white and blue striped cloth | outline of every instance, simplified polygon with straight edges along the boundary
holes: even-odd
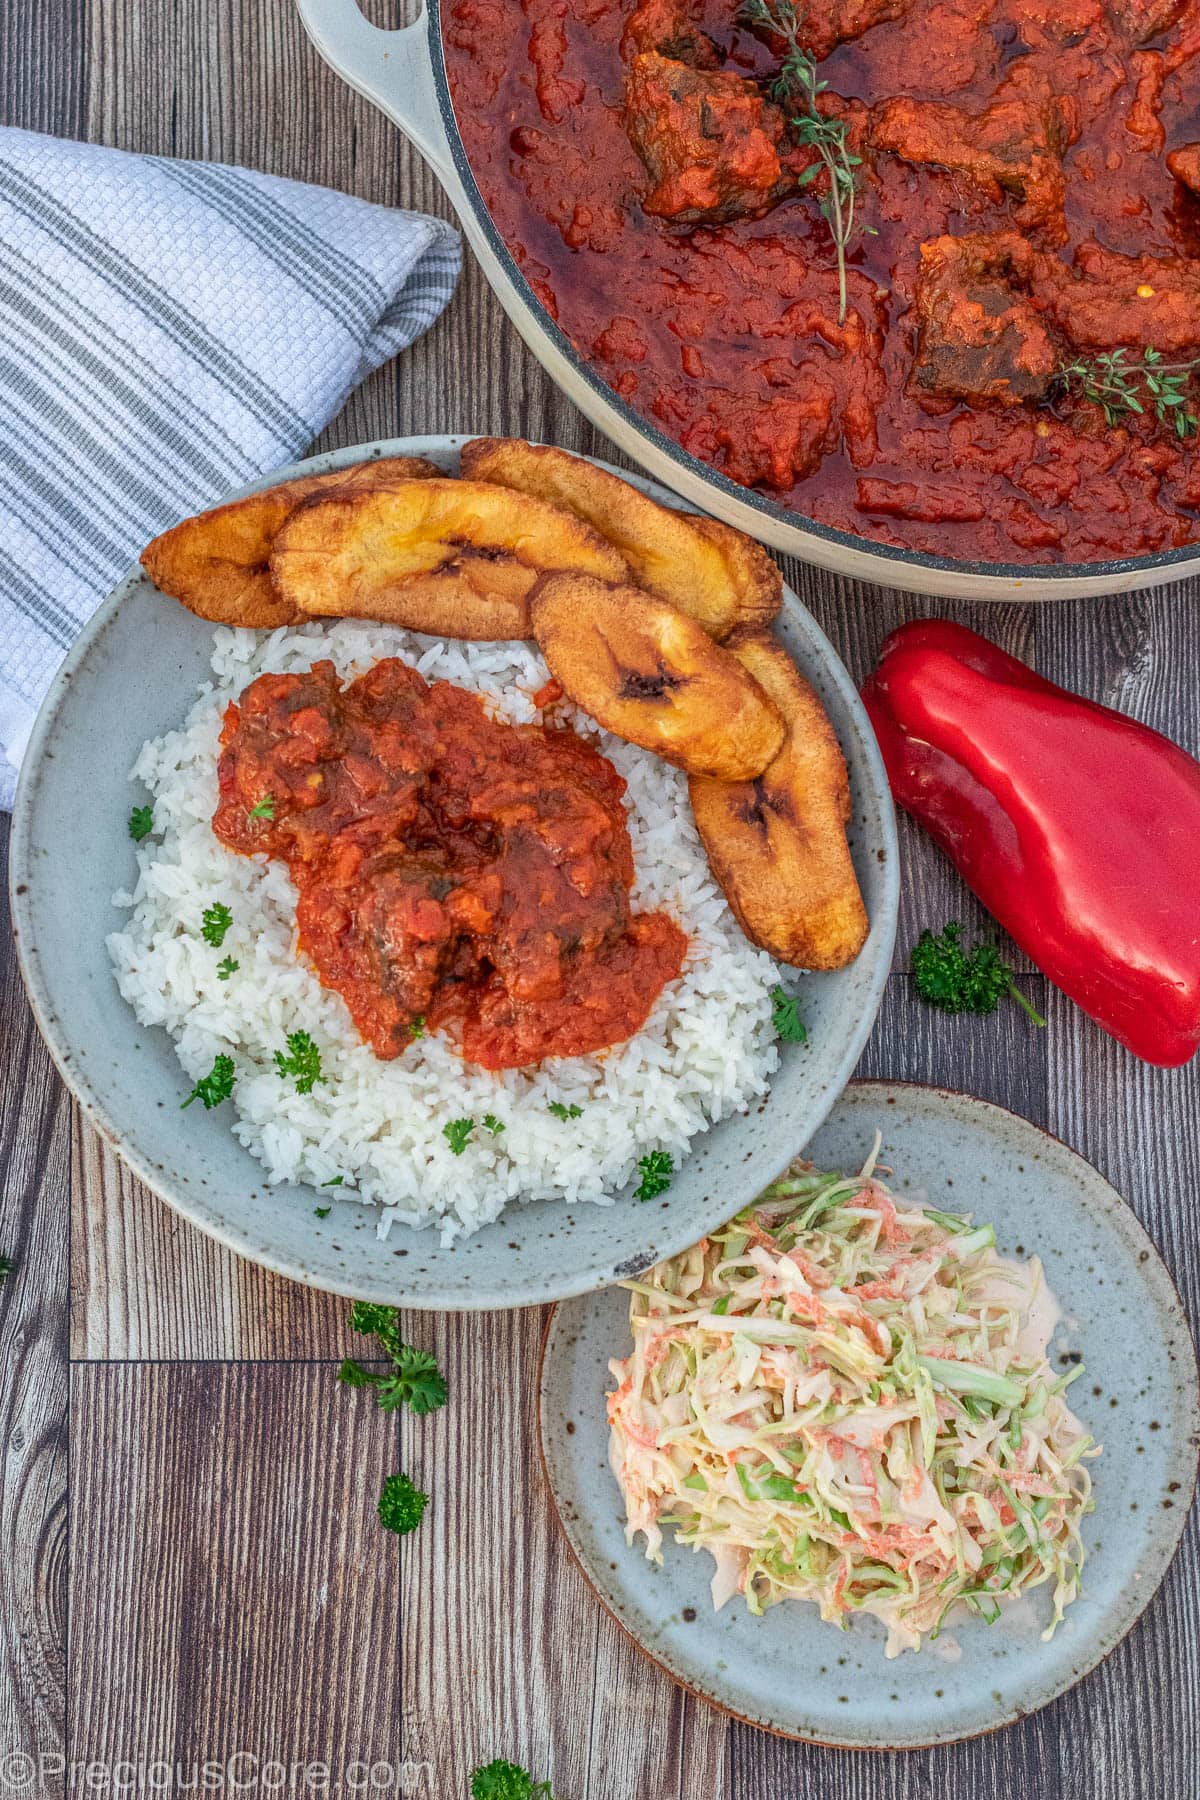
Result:
[[[17,769],[40,700],[77,631],[151,536],[222,494],[301,454],[365,375],[408,345],[434,321],[453,293],[461,261],[459,236],[444,222],[242,169],[134,155],[0,128],[0,808],[11,806]]]

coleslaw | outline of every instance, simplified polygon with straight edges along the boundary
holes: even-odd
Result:
[[[1046,1356],[1057,1315],[1037,1258],[1020,1264],[998,1256],[993,1227],[893,1196],[876,1171],[880,1139],[858,1175],[827,1174],[798,1162],[721,1231],[629,1282],[633,1354],[609,1365],[618,1386],[608,1397],[611,1463],[625,1500],[627,1542],[644,1533],[647,1558],[661,1563],[664,1528],[716,1561],[711,1591],[717,1609],[738,1592],[755,1615],[788,1598],[816,1603],[822,1619],[844,1627],[855,1613],[875,1615],[886,1627],[889,1658],[938,1634],[951,1609],[961,1605],[994,1624],[1006,1602],[1043,1584],[1053,1584],[1048,1640],[1077,1593],[1085,1555],[1079,1526],[1093,1505],[1086,1462],[1100,1452],[1063,1398],[1081,1363],[1056,1376]]]

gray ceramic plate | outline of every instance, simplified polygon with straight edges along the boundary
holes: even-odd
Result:
[[[949,1623],[944,1640],[887,1662],[879,1623],[859,1617],[843,1635],[805,1606],[784,1604],[755,1620],[736,1599],[714,1615],[709,1596],[710,1558],[668,1543],[661,1570],[624,1542],[620,1497],[607,1463],[607,1359],[628,1351],[628,1295],[617,1288],[557,1307],[546,1336],[539,1391],[543,1459],[563,1528],[588,1581],[621,1625],[653,1660],[702,1697],[758,1726],[839,1747],[894,1749],[946,1743],[998,1727],[1053,1700],[1102,1660],[1129,1630],[1154,1595],[1181,1537],[1195,1480],[1199,1419],[1195,1352],[1170,1276],[1131,1211],[1098,1172],[1062,1144],[1010,1112],[972,1098],[911,1084],[853,1083],[812,1141],[809,1154],[821,1167],[858,1167],[878,1126],[899,1188],[924,1191],[935,1204],[994,1222],[1002,1251],[1040,1254],[1064,1315],[1051,1356],[1065,1365],[1082,1353],[1087,1371],[1072,1390],[1074,1408],[1105,1448],[1092,1467],[1097,1508],[1085,1523],[1084,1589],[1049,1644],[1039,1642],[1049,1611],[1040,1589],[993,1628],[974,1618]]]
[[[699,1141],[661,1203],[639,1204],[624,1196],[611,1207],[546,1202],[514,1209],[454,1249],[441,1248],[435,1232],[394,1227],[385,1243],[377,1240],[375,1208],[323,1194],[331,1215],[318,1221],[310,1188],[265,1185],[261,1167],[236,1143],[221,1112],[180,1114],[181,1072],[166,1034],[141,1028],[117,991],[103,941],[120,919],[109,896],[132,882],[135,865],[125,823],[137,794],[126,779],[142,741],[178,724],[208,671],[212,628],[161,596],[136,569],[97,612],[50,691],[35,727],[16,801],[11,859],[14,918],[22,969],[40,1027],[65,1078],[94,1122],[137,1174],[191,1222],[237,1251],[288,1277],[337,1292],[428,1308],[508,1307],[586,1292],[679,1248],[774,1175],[820,1123],[850,1076],[874,1020],[890,964],[897,913],[898,879],[894,817],[877,746],[848,674],[813,619],[789,593],[780,635],[822,696],[848,759],[854,807],[851,842],[872,925],[869,941],[851,969],[802,981],[812,1047],[788,1047],[763,1107],[723,1122]],[[348,448],[278,472],[260,484],[381,455],[421,454],[456,472],[462,438],[430,437]],[[667,502],[672,497],[635,474],[625,478]]]

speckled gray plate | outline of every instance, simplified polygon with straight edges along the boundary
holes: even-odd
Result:
[[[545,1202],[507,1210],[500,1220],[454,1248],[440,1247],[436,1232],[394,1227],[385,1243],[377,1240],[375,1208],[323,1193],[330,1217],[316,1220],[313,1189],[264,1184],[262,1169],[232,1137],[228,1110],[179,1112],[186,1083],[165,1032],[142,1029],[116,989],[103,940],[124,916],[110,906],[111,893],[132,884],[135,866],[125,822],[139,794],[126,779],[142,741],[179,724],[209,671],[212,628],[160,595],[136,569],[97,612],[50,691],[35,727],[16,801],[11,861],[14,919],[23,974],[41,1028],[64,1077],[94,1122],[139,1176],[191,1222],[237,1251],[286,1276],[340,1293],[428,1308],[508,1307],[586,1292],[680,1247],[764,1184],[803,1144],[849,1079],[878,1009],[894,942],[898,891],[895,822],[882,764],[861,703],[837,655],[808,612],[790,594],[778,627],[783,640],[820,693],[848,758],[853,801],[852,847],[872,926],[868,943],[851,969],[803,979],[803,1004],[812,1047],[787,1047],[767,1103],[749,1114],[725,1121],[699,1140],[663,1201],[643,1205],[621,1196],[612,1207]],[[260,485],[381,455],[421,454],[456,472],[462,438],[426,437],[347,448],[277,472]],[[682,504],[642,477],[625,478],[666,502]]]
[[[844,1635],[806,1606],[784,1604],[755,1620],[736,1599],[714,1615],[709,1594],[711,1559],[668,1542],[661,1570],[624,1543],[620,1497],[607,1463],[607,1358],[627,1354],[628,1294],[616,1288],[562,1305],[552,1317],[543,1352],[540,1399],[542,1454],[562,1525],[586,1577],[620,1624],[647,1655],[699,1695],[754,1724],[788,1735],[849,1748],[897,1749],[944,1743],[999,1727],[1051,1701],[1099,1663],[1133,1625],[1156,1591],[1180,1539],[1194,1485],[1200,1424],[1195,1353],[1177,1293],[1150,1240],[1114,1189],[1073,1151],[1012,1113],[969,1097],[909,1084],[855,1082],[811,1141],[810,1156],[823,1167],[858,1166],[879,1127],[898,1189],[925,1192],[934,1204],[994,1222],[1002,1251],[1040,1255],[1064,1315],[1051,1356],[1065,1367],[1082,1353],[1087,1371],[1072,1388],[1072,1404],[1105,1449],[1092,1467],[1097,1508],[1083,1526],[1088,1556],[1081,1595],[1048,1645],[1038,1637],[1050,1614],[1044,1589],[1023,1600],[994,1628],[975,1618],[955,1619],[939,1642],[887,1662],[879,1622],[859,1617]]]

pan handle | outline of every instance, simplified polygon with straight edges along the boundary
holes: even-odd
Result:
[[[441,114],[427,42],[428,21],[424,9],[415,21],[403,29],[383,30],[369,23],[354,0],[295,0],[303,26],[322,58],[352,87],[392,119],[426,159],[442,181],[453,180],[453,164]]]

